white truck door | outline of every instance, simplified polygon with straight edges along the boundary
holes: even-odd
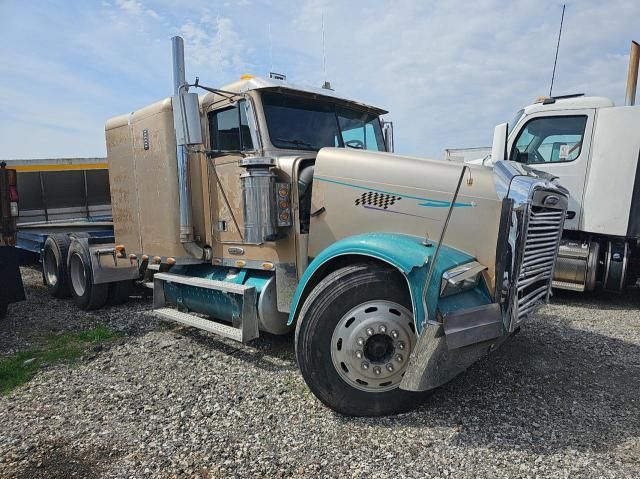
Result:
[[[582,202],[588,165],[595,111],[594,109],[537,112],[519,122],[521,126],[510,136],[508,144],[509,159],[525,164],[558,177],[561,185],[568,189],[570,195],[565,229],[575,230],[579,228],[582,211]]]

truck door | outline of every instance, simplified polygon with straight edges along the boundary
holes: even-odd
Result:
[[[519,129],[510,136],[509,143],[510,159],[530,166],[558,177],[561,185],[568,189],[570,195],[565,229],[578,230],[581,218],[583,194],[590,150],[595,110],[591,109],[578,110],[548,111],[534,114],[527,118]]]
[[[215,208],[213,221],[214,237],[218,242],[241,242],[243,222],[240,175],[246,171],[238,166],[238,161],[242,158],[243,153],[254,149],[247,119],[246,111],[243,106],[245,99],[232,104],[208,111],[208,119],[211,149],[216,152],[210,164],[212,174]]]

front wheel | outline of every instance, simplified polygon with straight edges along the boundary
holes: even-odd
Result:
[[[358,264],[342,268],[328,275],[313,289],[301,309],[296,329],[296,356],[302,375],[310,389],[325,405],[342,414],[353,416],[377,416],[400,413],[414,408],[425,395],[398,389],[406,370],[410,354],[416,343],[416,337],[410,297],[403,279],[395,269],[379,265]]]

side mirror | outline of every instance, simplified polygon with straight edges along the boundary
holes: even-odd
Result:
[[[385,151],[392,153],[394,152],[393,129],[393,123],[381,120],[381,124],[384,138],[385,147]]]
[[[500,161],[508,160],[507,149],[508,123],[503,123],[496,126],[494,132],[493,142],[491,155],[493,162]]]

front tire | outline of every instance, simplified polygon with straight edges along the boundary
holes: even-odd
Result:
[[[297,360],[305,382],[320,401],[338,413],[353,416],[378,416],[401,413],[412,409],[424,398],[426,394],[404,391],[398,387],[408,364],[408,359],[416,341],[410,297],[403,279],[394,268],[373,264],[356,264],[339,269],[325,277],[312,291],[304,303],[298,318],[295,343]]]

